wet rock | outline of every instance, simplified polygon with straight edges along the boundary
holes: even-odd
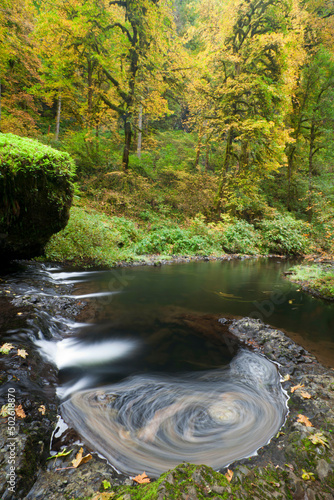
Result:
[[[330,471],[330,464],[326,461],[324,459],[320,459],[317,464],[316,470],[320,480],[323,481],[328,475]]]

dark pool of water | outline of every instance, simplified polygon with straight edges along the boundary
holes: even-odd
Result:
[[[72,281],[77,283],[77,293],[86,293],[90,291],[111,293],[97,299],[85,318],[89,321],[107,321],[133,331],[134,335],[143,328],[152,328],[154,322],[170,321],[176,314],[189,313],[239,317],[250,316],[261,320],[285,331],[296,341],[314,353],[320,361],[329,366],[334,366],[334,303],[322,301],[300,291],[299,287],[284,279],[283,272],[291,267],[294,262],[281,259],[254,259],[208,262],[201,262],[153,267],[130,268],[98,273],[91,275],[74,277]]]

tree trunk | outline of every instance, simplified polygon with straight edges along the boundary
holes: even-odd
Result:
[[[208,142],[207,142],[206,146],[205,163],[205,171],[207,172],[209,169],[209,158],[210,146]]]
[[[138,129],[137,146],[137,154],[138,158],[141,158],[142,139],[142,135],[143,115],[143,107],[141,103],[139,107],[138,125]]]
[[[312,218],[312,184],[313,164],[313,160],[315,145],[315,125],[313,121],[312,119],[310,134],[309,159],[308,183],[308,221],[311,222]]]
[[[129,116],[124,117],[124,127],[125,135],[124,146],[123,151],[122,166],[123,171],[127,172],[129,167],[129,157],[131,145],[132,133],[131,123],[129,120]]]
[[[222,171],[222,175],[217,194],[214,203],[216,209],[220,214],[221,210],[220,209],[221,199],[224,189],[226,182],[226,176],[228,172],[231,157],[233,140],[234,136],[233,129],[231,128],[228,133],[226,144],[224,161]]]
[[[295,149],[295,145],[293,145],[288,155],[288,174],[287,178],[288,182],[287,191],[287,210],[291,212],[291,184],[293,168]]]
[[[93,82],[92,78],[93,70],[91,61],[88,57],[88,69],[87,67],[88,74],[87,78],[88,88],[87,100],[88,102],[88,128],[91,129],[92,127],[92,121],[93,101]]]
[[[56,123],[55,140],[58,141],[59,139],[60,126],[61,110],[61,95],[59,95],[58,98],[57,108]]]
[[[195,162],[194,166],[196,170],[197,166],[198,168],[200,156],[202,144],[203,128],[202,123],[199,130],[198,140],[196,150],[196,155]]]

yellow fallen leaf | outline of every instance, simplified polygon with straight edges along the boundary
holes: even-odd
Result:
[[[39,413],[40,411],[43,416],[44,416],[46,412],[46,408],[45,405],[40,405],[40,407],[38,409]]]
[[[25,418],[26,416],[26,415],[23,409],[22,405],[17,405],[19,406],[15,407],[15,411],[16,415],[20,418]]]
[[[233,479],[233,474],[234,474],[232,470],[228,469],[226,474],[225,475],[225,476],[229,483],[230,481],[231,483],[232,477]]]
[[[144,471],[143,474],[139,475],[138,475],[132,479],[140,484],[149,483],[150,481],[150,480]]]
[[[83,457],[83,448],[80,448],[79,452],[77,453],[76,457],[72,462],[73,467],[76,468],[92,459],[92,455],[91,454],[87,454],[87,455]]]
[[[300,389],[304,387],[304,384],[301,385],[299,384],[295,386],[290,389],[290,390],[292,394],[295,390]]]
[[[19,356],[25,359],[28,355],[27,351],[24,349],[18,349],[17,352],[18,356]]]
[[[4,354],[8,354],[10,351],[10,350],[14,349],[14,346],[13,345],[9,343],[7,343],[3,344],[0,348],[0,352]]]
[[[314,474],[312,472],[308,472],[303,469],[302,468],[303,473],[302,475],[302,479],[307,480],[312,480],[314,481],[315,479]]]
[[[289,374],[286,374],[283,379],[282,382],[285,382],[290,380],[291,378]]]
[[[318,432],[309,436],[308,438],[314,445],[320,444],[328,448],[330,448],[329,443],[328,445],[328,440],[324,435],[322,432]]]
[[[19,315],[19,316],[23,314],[22,312],[18,312],[17,315]]]
[[[305,416],[301,414],[299,414],[297,420],[297,422],[303,423],[306,427],[311,427],[313,426],[309,419]]]
[[[104,493],[99,493],[95,495],[92,499],[93,500],[112,500],[110,499],[114,498],[115,494],[114,492],[102,492]]]
[[[303,398],[306,399],[311,399],[312,397],[309,393],[305,391],[301,391],[301,393],[300,393]]]

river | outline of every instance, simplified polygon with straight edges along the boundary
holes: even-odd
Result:
[[[16,317],[4,324],[7,331],[22,342],[25,335],[46,359],[57,366],[59,371],[58,396],[62,400],[61,413],[65,422],[76,430],[84,442],[103,456],[119,471],[129,474],[145,471],[154,477],[183,461],[207,464],[219,469],[240,458],[252,455],[278,431],[287,416],[287,396],[282,390],[277,366],[259,354],[240,347],[224,327],[225,318],[251,316],[285,331],[292,338],[315,355],[327,366],[334,366],[334,306],[305,294],[283,278],[283,273],[292,263],[282,259],[272,258],[189,263],[117,269],[106,271],[80,271],[48,266],[29,266],[17,269],[4,276],[5,282],[15,288],[17,298],[28,294],[52,299],[58,287],[70,286],[68,294],[78,302],[87,304],[75,322],[40,308],[36,317],[25,323]]]

